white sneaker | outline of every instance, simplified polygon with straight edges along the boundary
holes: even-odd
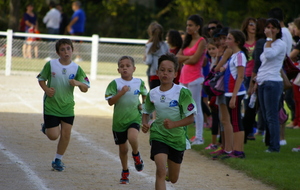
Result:
[[[292,152],[300,152],[300,146],[296,148],[294,148],[293,147]]]
[[[282,146],[287,144],[286,140],[280,140],[280,145]]]
[[[204,144],[204,140],[201,140],[197,138],[190,144],[193,145],[200,145]]]

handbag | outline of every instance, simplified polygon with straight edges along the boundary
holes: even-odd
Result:
[[[205,79],[203,83],[203,89],[206,94],[210,96],[218,96],[224,94],[224,86],[223,82],[224,72],[223,75],[219,72],[215,72],[213,67]],[[223,89],[222,87],[223,84]],[[216,87],[217,85],[217,89]]]
[[[290,80],[296,78],[296,77],[300,71],[294,64],[292,60],[291,60],[289,56],[286,55],[286,56],[283,63],[283,68],[285,72],[288,79]]]
[[[210,86],[215,90],[221,93],[224,93],[224,75],[225,71],[221,72],[217,72],[213,78],[212,78],[210,82]]]
[[[293,82],[294,85],[300,86],[300,73],[298,73],[298,74]]]

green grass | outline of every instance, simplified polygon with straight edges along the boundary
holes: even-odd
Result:
[[[12,57],[12,71],[26,71],[37,72],[41,71],[43,67],[46,62],[44,59],[25,59],[21,57]],[[109,62],[98,62],[97,69],[97,74],[100,75],[118,75],[117,68],[117,63]],[[142,63],[137,63],[136,66],[136,70],[134,74],[134,76],[146,76],[146,71],[148,66]],[[82,67],[84,71],[88,74],[90,73],[90,68],[91,62],[89,61],[83,61],[76,64],[78,64]],[[0,57],[0,70],[5,70],[5,57]]]
[[[263,137],[261,136],[257,136],[255,141],[248,141],[244,149],[246,155],[246,159],[238,159],[236,158],[218,161],[227,165],[236,170],[242,171],[249,176],[258,180],[277,189],[290,190],[299,189],[300,185],[299,175],[300,173],[300,153],[292,152],[291,149],[300,145],[300,130],[294,129],[285,129],[286,135],[287,145],[281,147],[280,153],[266,153],[264,152],[267,148],[263,142],[262,143]],[[211,143],[211,131],[205,128],[204,133],[205,144],[193,146],[192,149],[200,152],[200,154],[210,157],[212,156],[208,153],[212,150],[205,150],[205,147]],[[192,126],[188,126],[188,136],[190,137],[194,136],[195,132],[195,128]]]

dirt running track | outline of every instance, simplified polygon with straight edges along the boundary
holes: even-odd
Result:
[[[56,190],[60,189],[65,190],[89,189],[94,190],[115,190],[132,189],[147,190],[154,189],[155,173],[154,163],[149,158],[149,151],[148,134],[140,133],[139,139],[140,143],[140,151],[145,164],[143,172],[136,172],[133,166],[133,160],[129,158],[130,172],[130,185],[118,185],[121,169],[117,147],[114,143],[111,131],[111,125],[112,107],[109,107],[104,99],[104,90],[113,77],[100,78],[96,81],[91,81],[91,89],[85,94],[75,90],[76,110],[76,116],[70,144],[63,160],[67,168],[64,172],[57,172],[51,171],[51,161],[54,156],[57,142],[50,141],[39,131],[42,121],[42,99],[43,93],[32,73],[20,76],[6,76],[0,75],[0,159],[0,190],[34,190],[51,189]],[[192,150],[188,150],[185,154],[179,179],[176,184],[167,183],[167,190],[203,190],[262,189],[266,190],[272,188],[248,177],[244,174],[229,168],[218,162],[209,159]]]

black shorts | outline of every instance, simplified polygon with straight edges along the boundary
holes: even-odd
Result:
[[[61,122],[62,121],[69,124],[73,125],[74,119],[75,117],[74,116],[66,117],[61,117],[50,115],[45,115],[44,113],[44,122],[45,128],[52,128],[58,126]]]
[[[178,164],[181,164],[183,159],[184,151],[179,151],[171,147],[164,143],[154,140],[152,140],[151,143],[151,153],[150,157],[154,162],[154,156],[160,153],[163,153],[168,155],[168,159]]]
[[[117,132],[113,131],[114,140],[116,145],[124,144],[127,140],[128,130],[130,128],[134,128],[138,130],[139,132],[140,128],[140,125],[136,123],[132,123],[132,124],[128,126],[127,130],[123,132]]]

